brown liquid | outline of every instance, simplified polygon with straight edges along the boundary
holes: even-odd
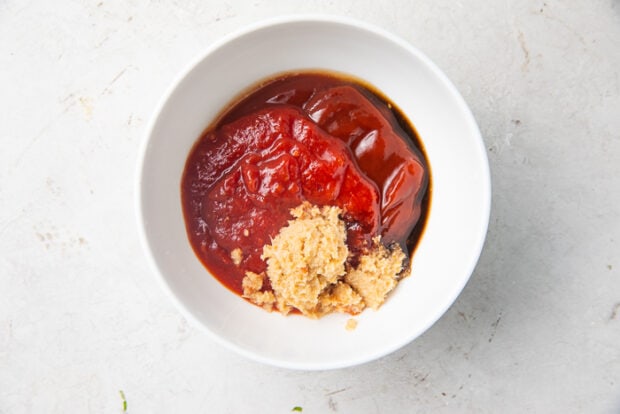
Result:
[[[384,244],[398,243],[411,255],[423,230],[430,201],[430,170],[416,131],[394,104],[370,86],[354,79],[323,72],[306,72],[279,76],[264,82],[226,110],[220,118],[205,131],[189,156],[182,182],[182,200],[188,234],[196,254],[218,279],[234,291],[241,292],[241,281],[247,270],[259,273],[266,268],[260,257],[263,247],[290,218],[287,210],[306,200],[316,204],[338,205],[344,209],[348,233],[347,243],[354,254],[362,252],[374,236],[381,235]],[[239,266],[232,264],[230,253],[236,246],[242,250],[244,259]]]

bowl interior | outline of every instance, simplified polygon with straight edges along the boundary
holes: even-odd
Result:
[[[293,368],[322,369],[349,366],[382,356],[406,344],[432,325],[454,301],[473,271],[485,237],[489,214],[490,190],[488,163],[476,123],[460,95],[442,73],[422,54],[393,36],[359,23],[332,19],[289,19],[256,26],[216,44],[175,83],[151,125],[139,175],[139,213],[148,253],[165,285],[187,316],[196,321],[217,339],[245,355],[264,362]],[[310,320],[296,315],[285,317],[277,313],[268,313],[233,294],[211,276],[194,255],[186,235],[180,200],[180,181],[187,155],[198,136],[230,100],[259,80],[284,71],[300,69],[326,69],[350,74],[369,82],[391,98],[410,119],[421,136],[432,171],[432,199],[427,225],[412,261],[412,275],[402,281],[379,311],[368,310],[356,317],[359,323],[354,331],[344,330],[348,315],[331,315],[320,320]]]

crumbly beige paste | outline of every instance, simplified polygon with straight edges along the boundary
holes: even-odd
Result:
[[[373,246],[367,254],[362,255],[356,268],[350,267],[347,263],[349,252],[346,242],[346,230],[344,221],[340,218],[341,208],[330,206],[318,207],[305,202],[291,211],[293,218],[263,249],[262,259],[266,261],[267,266],[266,275],[247,272],[242,282],[243,296],[269,311],[276,309],[287,315],[294,307],[307,317],[316,318],[335,311],[358,315],[366,306],[377,310],[385,300],[387,295],[397,284],[403,269],[405,255],[399,246],[389,249],[382,245],[379,237],[373,239]],[[273,291],[263,291],[263,285],[268,278]]]

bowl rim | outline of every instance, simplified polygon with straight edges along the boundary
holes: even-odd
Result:
[[[134,193],[139,239],[151,270],[156,274],[159,285],[176,306],[184,318],[196,326],[215,342],[249,359],[273,366],[290,369],[303,370],[324,370],[344,368],[363,364],[391,354],[419,337],[437,322],[454,303],[470,279],[480,258],[488,231],[491,208],[492,194],[490,169],[486,150],[479,127],[471,110],[455,86],[439,67],[422,52],[396,34],[370,23],[346,16],[310,13],[283,15],[253,22],[220,37],[200,51],[175,75],[159,99],[149,119],[139,147],[135,176]],[[298,23],[331,23],[362,30],[378,36],[404,49],[425,64],[448,90],[470,125],[474,134],[478,153],[483,161],[481,183],[484,187],[481,216],[485,220],[472,255],[470,264],[459,286],[454,286],[452,295],[446,298],[446,306],[425,326],[404,337],[401,341],[382,348],[381,350],[358,357],[339,362],[315,363],[292,362],[264,356],[246,349],[214,333],[197,318],[193,313],[174,293],[166,277],[157,264],[150,241],[146,233],[143,197],[143,176],[148,150],[155,127],[167,102],[184,79],[207,57],[230,42],[253,32],[276,26]]]

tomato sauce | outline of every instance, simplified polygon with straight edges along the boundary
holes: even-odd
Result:
[[[333,205],[342,208],[347,229],[347,244],[351,252],[351,265],[355,266],[357,256],[370,246],[374,236],[381,235],[384,245],[399,243],[405,252],[411,253],[420,235],[429,201],[430,172],[415,131],[392,103],[361,82],[328,73],[306,72],[279,76],[264,83],[226,110],[220,118],[204,132],[189,155],[181,183],[181,195],[188,236],[197,256],[216,278],[233,291],[242,293],[241,283],[246,271],[261,273],[267,266],[260,258],[263,248],[291,218],[289,210],[305,201],[318,205]],[[241,263],[234,264],[230,252],[241,248]]]

